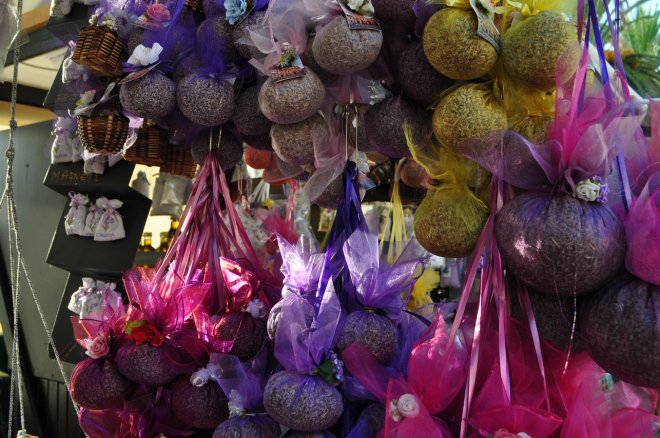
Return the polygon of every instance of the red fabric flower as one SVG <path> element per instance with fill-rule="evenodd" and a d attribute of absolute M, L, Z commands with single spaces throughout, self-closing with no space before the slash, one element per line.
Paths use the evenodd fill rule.
<path fill-rule="evenodd" d="M 162 345 L 164 338 L 158 331 L 154 326 L 147 324 L 132 328 L 132 332 L 130 334 L 131 338 L 135 341 L 138 346 L 145 342 L 149 342 L 153 346 L 158 347 Z"/>

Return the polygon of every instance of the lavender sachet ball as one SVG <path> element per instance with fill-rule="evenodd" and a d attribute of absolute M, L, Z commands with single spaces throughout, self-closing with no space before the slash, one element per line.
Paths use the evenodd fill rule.
<path fill-rule="evenodd" d="M 397 351 L 398 337 L 395 323 L 391 319 L 386 316 L 370 312 L 360 311 L 355 311 L 348 315 L 343 324 L 337 344 L 337 348 L 342 351 L 352 345 L 355 341 L 359 341 L 366 346 L 371 353 L 382 363 L 386 363 L 393 359 Z"/>
<path fill-rule="evenodd" d="M 236 108 L 232 119 L 238 130 L 243 134 L 251 136 L 266 134 L 270 132 L 273 122 L 264 116 L 259 107 L 259 89 L 257 85 L 253 85 L 239 92 L 236 98 Z"/>
<path fill-rule="evenodd" d="M 120 409 L 124 407 L 124 402 L 133 392 L 135 384 L 122 375 L 117 368 L 116 364 L 109 358 L 103 358 L 97 359 L 89 358 L 77 364 L 71 376 L 70 385 L 70 395 L 73 401 L 82 407 L 93 410 L 112 409 Z"/>
<path fill-rule="evenodd" d="M 440 73 L 429 63 L 424 52 L 422 40 L 417 40 L 410 43 L 400 55 L 397 65 L 397 81 L 406 96 L 426 108 L 433 106 L 439 101 L 439 95 L 457 82 L 444 76 Z"/>
<path fill-rule="evenodd" d="M 137 383 L 151 387 L 155 387 L 164 385 L 170 382 L 181 373 L 181 368 L 176 364 L 169 360 L 165 352 L 163 347 L 155 347 L 148 343 L 144 343 L 139 345 L 132 342 L 123 345 L 118 351 L 116 360 L 119 371 L 126 377 Z"/>
<path fill-rule="evenodd" d="M 505 205 L 496 217 L 495 229 L 498 246 L 507 269 L 530 287 L 544 293 L 563 296 L 583 295 L 593 292 L 608 283 L 621 269 L 625 255 L 625 231 L 619 216 L 605 204 L 597 202 L 586 202 L 565 193 L 557 194 L 547 194 L 527 192 L 519 195 Z"/>
<path fill-rule="evenodd" d="M 397 29 L 403 29 L 407 31 L 406 34 L 413 34 L 415 23 L 417 18 L 413 7 L 415 4 L 415 0 L 372 0 L 372 3 L 375 10 L 375 17 L 388 25 Z"/>
<path fill-rule="evenodd" d="M 315 151 L 318 145 L 326 146 L 330 133 L 325 120 L 320 114 L 316 113 L 307 119 L 301 122 L 283 125 L 284 124 L 274 124 L 271 130 L 272 145 L 275 152 L 279 158 L 287 163 L 297 165 L 303 165 L 314 162 L 315 158 Z"/>
<path fill-rule="evenodd" d="M 325 430 L 327 431 L 311 432 L 294 431 L 287 437 L 292 438 L 337 438 L 332 432 Z"/>
<path fill-rule="evenodd" d="M 303 166 L 288 163 L 284 161 L 276 155 L 276 160 L 280 171 L 285 178 L 289 178 L 297 181 L 304 182 L 308 180 L 311 175 L 311 173 L 303 168 Z M 309 168 L 309 165 L 304 166 Z"/>
<path fill-rule="evenodd" d="M 313 40 L 313 49 L 314 59 L 323 70 L 338 75 L 352 74 L 369 67 L 377 58 L 383 42 L 383 36 L 380 30 L 350 30 L 346 19 L 343 15 L 336 18 L 321 29 Z"/>
<path fill-rule="evenodd" d="M 163 74 L 152 69 L 150 72 L 139 78 L 122 84 L 119 91 L 120 100 L 124 108 L 130 113 L 139 117 L 151 119 L 157 119 L 166 115 L 172 111 L 176 105 L 176 86 L 173 81 Z"/>
<path fill-rule="evenodd" d="M 266 415 L 247 415 L 245 416 L 236 416 L 228 419 L 218 426 L 213 434 L 213 438 L 279 438 L 281 434 L 281 429 L 279 423 Z"/>
<path fill-rule="evenodd" d="M 586 350 L 596 363 L 617 378 L 634 385 L 652 388 L 660 388 L 660 321 L 660 286 L 645 282 L 631 275 L 627 274 L 618 277 L 590 297 L 583 303 L 579 317 L 580 330 Z"/>
<path fill-rule="evenodd" d="M 305 76 L 274 83 L 270 75 L 261 87 L 259 94 L 259 103 L 262 113 L 271 121 L 282 124 L 295 123 L 300 122 L 310 117 L 319 110 L 325 98 L 325 87 L 318 77 L 313 71 L 306 69 Z"/>
<path fill-rule="evenodd" d="M 358 418 L 358 424 L 362 421 L 366 421 L 369 426 L 369 430 L 377 434 L 379 432 L 383 429 L 385 425 L 386 415 L 386 410 L 384 405 L 380 403 L 373 403 L 365 409 L 361 413 Z"/>
<path fill-rule="evenodd" d="M 421 130 L 430 135 L 432 129 L 431 114 L 402 96 L 392 96 L 381 101 L 369 108 L 364 117 L 366 133 L 372 147 L 378 152 L 392 158 L 401 158 L 411 156 L 404 130 L 404 124 L 410 125 L 416 130 Z"/>
<path fill-rule="evenodd" d="M 282 314 L 283 309 L 288 300 L 282 299 L 275 304 L 270 311 L 269 316 L 267 323 L 267 331 L 269 337 L 274 343 L 278 325 Z M 307 326 L 311 326 L 314 316 L 314 312 L 312 306 L 301 305 L 299 307 L 304 313 Z"/>
<path fill-rule="evenodd" d="M 254 31 L 265 27 L 266 23 L 266 11 L 254 11 L 239 23 L 235 23 L 233 30 L 233 43 L 236 50 L 241 57 L 247 60 L 249 60 L 263 54 L 258 50 L 252 41 L 250 35 L 250 31 Z"/>
<path fill-rule="evenodd" d="M 176 65 L 174 70 L 173 79 L 174 83 L 178 85 L 181 80 L 186 76 L 194 72 L 195 71 L 204 67 L 204 64 L 199 54 L 193 52 L 184 56 Z"/>
<path fill-rule="evenodd" d="M 198 28 L 195 37 L 196 46 L 202 48 L 203 46 L 207 52 L 216 54 L 227 60 L 231 60 L 234 58 L 233 35 L 233 28 L 227 19 L 224 14 L 208 17 Z"/>
<path fill-rule="evenodd" d="M 329 83 L 337 79 L 337 75 L 326 71 L 318 65 L 314 57 L 313 50 L 313 42 L 315 37 L 310 35 L 307 40 L 307 44 L 304 52 L 299 54 L 301 61 L 305 68 L 311 70 L 316 73 L 319 78 L 324 84 Z"/>
<path fill-rule="evenodd" d="M 243 150 L 242 143 L 227 131 L 223 131 L 219 134 L 217 130 L 213 130 L 213 136 L 209 131 L 205 131 L 196 137 L 191 144 L 191 153 L 194 161 L 201 166 L 206 159 L 211 149 L 219 149 L 219 157 L 223 170 L 228 170 L 240 163 L 243 157 Z M 217 143 L 220 136 L 220 144 Z"/>
<path fill-rule="evenodd" d="M 321 207 L 336 210 L 344 196 L 343 177 L 340 175 L 331 182 L 328 185 L 318 197 L 312 200 L 313 203 Z M 363 199 L 366 192 L 364 188 L 360 185 L 360 198 Z"/>
<path fill-rule="evenodd" d="M 213 429 L 229 418 L 228 400 L 219 385 L 214 381 L 209 381 L 201 387 L 192 386 L 190 374 L 179 377 L 168 386 L 171 391 L 171 402 L 172 410 L 177 418 L 195 428 L 202 429 Z"/>
<path fill-rule="evenodd" d="M 231 85 L 227 81 L 196 73 L 192 73 L 181 80 L 177 88 L 176 101 L 181 112 L 192 122 L 205 126 L 216 126 L 221 125 L 228 121 L 234 113 L 235 107 L 234 91 Z"/>
<path fill-rule="evenodd" d="M 248 312 L 228 312 L 223 314 L 216 322 L 214 326 L 214 336 L 219 339 L 227 341 L 234 341 L 233 346 L 229 353 L 244 361 L 248 360 L 256 355 L 262 346 L 267 335 L 266 324 L 262 319 L 256 319 Z"/>
<path fill-rule="evenodd" d="M 334 425 L 340 418 L 343 411 L 343 403 L 341 394 L 331 385 L 322 378 L 317 376 L 309 376 L 303 373 L 288 371 L 280 371 L 270 378 L 264 390 L 264 406 L 271 417 L 284 426 L 294 430 L 311 432 L 325 430 Z"/>

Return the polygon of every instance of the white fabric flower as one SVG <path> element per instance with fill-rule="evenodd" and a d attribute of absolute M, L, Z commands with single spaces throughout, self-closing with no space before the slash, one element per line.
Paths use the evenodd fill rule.
<path fill-rule="evenodd" d="M 95 99 L 96 93 L 94 90 L 91 90 L 81 95 L 79 102 L 79 107 L 86 107 L 91 105 Z"/>
<path fill-rule="evenodd" d="M 397 404 L 397 409 L 399 413 L 405 417 L 415 418 L 419 415 L 420 411 L 420 407 L 415 396 L 412 394 L 405 394 L 399 398 Z"/>
<path fill-rule="evenodd" d="M 364 1 L 365 0 L 347 0 L 347 5 L 351 10 L 356 11 L 361 7 Z"/>
<path fill-rule="evenodd" d="M 158 43 L 154 43 L 151 48 L 145 47 L 144 45 L 140 45 L 135 48 L 130 58 L 128 59 L 128 63 L 135 65 L 147 66 L 158 62 L 160 53 L 163 51 L 163 47 Z"/>
<path fill-rule="evenodd" d="M 265 304 L 258 299 L 249 302 L 247 306 L 243 311 L 249 313 L 256 319 L 262 318 L 265 316 L 266 312 Z"/>
<path fill-rule="evenodd" d="M 400 421 L 403 417 L 399 412 L 398 409 L 397 404 L 394 402 L 397 400 L 394 400 L 390 402 L 389 409 L 389 414 L 392 419 L 396 422 Z"/>
<path fill-rule="evenodd" d="M 212 378 L 211 373 L 208 369 L 204 368 L 200 368 L 200 369 L 191 375 L 190 380 L 191 384 L 196 387 L 202 387 Z"/>
<path fill-rule="evenodd" d="M 371 2 L 369 1 L 365 1 L 361 7 L 359 12 L 364 16 L 369 17 L 373 17 L 375 11 Z"/>
<path fill-rule="evenodd" d="M 590 180 L 579 182 L 576 188 L 576 192 L 572 196 L 579 199 L 590 202 L 594 202 L 598 197 L 600 193 L 600 186 L 594 183 Z"/>
<path fill-rule="evenodd" d="M 496 13 L 495 12 L 495 5 L 489 0 L 478 0 L 479 3 L 482 8 L 488 11 L 492 14 Z"/>

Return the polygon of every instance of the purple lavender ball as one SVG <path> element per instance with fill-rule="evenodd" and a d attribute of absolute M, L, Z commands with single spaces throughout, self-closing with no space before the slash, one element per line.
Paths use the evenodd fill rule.
<path fill-rule="evenodd" d="M 402 205 L 419 205 L 425 198 L 428 192 L 428 190 L 424 187 L 413 187 L 409 186 L 402 181 L 399 181 L 399 193 Z"/>
<path fill-rule="evenodd" d="M 239 131 L 243 134 L 253 136 L 265 134 L 270 132 L 273 122 L 264 116 L 259 107 L 258 94 L 259 96 L 259 89 L 257 85 L 253 85 L 238 93 L 236 97 L 236 109 L 233 116 L 234 123 Z"/>
<path fill-rule="evenodd" d="M 625 258 L 625 231 L 619 216 L 607 206 L 601 203 L 583 201 L 566 194 L 544 194 L 528 192 L 516 197 L 505 205 L 496 217 L 496 234 L 498 246 L 507 269 L 525 283 L 538 291 L 555 295 L 568 296 L 588 294 L 604 286 L 619 272 Z"/>
<path fill-rule="evenodd" d="M 325 430 L 327 431 L 313 432 L 309 432 L 295 431 L 290 434 L 288 438 L 337 438 L 332 432 Z"/>
<path fill-rule="evenodd" d="M 181 80 L 187 75 L 192 73 L 196 70 L 202 68 L 204 65 L 202 60 L 198 53 L 192 52 L 187 55 L 179 62 L 177 64 L 174 71 L 173 79 L 174 83 L 178 85 Z"/>
<path fill-rule="evenodd" d="M 137 345 L 133 342 L 122 345 L 118 352 L 116 361 L 119 371 L 125 376 L 137 383 L 152 387 L 162 386 L 170 382 L 177 376 L 182 373 L 180 367 L 168 359 L 163 347 L 155 347 L 148 343 Z"/>
<path fill-rule="evenodd" d="M 190 120 L 195 123 L 206 126 L 216 126 L 221 125 L 228 121 L 233 114 L 235 107 L 234 91 L 231 85 L 226 81 L 217 79 L 204 75 L 193 73 L 181 79 L 177 88 L 176 101 L 181 112 Z"/>
<path fill-rule="evenodd" d="M 627 273 L 616 278 L 605 287 L 588 298 L 583 304 L 579 317 L 580 330 L 586 350 L 596 363 L 617 378 L 631 384 L 644 387 L 656 388 L 660 386 L 660 286 L 645 282 Z"/>
<path fill-rule="evenodd" d="M 430 135 L 432 130 L 431 115 L 416 104 L 401 96 L 393 96 L 375 104 L 366 112 L 364 121 L 367 135 L 371 145 L 377 152 L 392 158 L 410 157 L 411 155 L 404 131 L 404 122 Z"/>
<path fill-rule="evenodd" d="M 192 421 L 191 427 L 202 429 L 213 429 L 229 418 L 228 401 L 220 386 L 214 381 L 208 381 L 204 386 L 196 387 L 191 384 L 189 375 L 184 375 L 179 377 L 170 384 L 172 410 L 179 420 L 183 421 L 189 424 Z"/>
<path fill-rule="evenodd" d="M 528 292 L 530 301 L 539 335 L 549 343 L 556 348 L 563 351 L 571 345 L 571 339 L 572 327 L 574 316 L 574 297 L 562 297 L 538 292 L 532 289 L 528 288 Z M 524 311 L 521 307 L 515 293 L 512 305 L 512 317 L 520 321 L 525 321 Z M 572 351 L 582 351 L 583 347 L 578 334 L 574 334 L 573 339 Z M 579 308 L 582 299 L 578 299 L 578 306 Z"/>
<path fill-rule="evenodd" d="M 316 199 L 312 200 L 313 203 L 321 207 L 336 210 L 344 196 L 343 180 L 343 176 L 341 175 L 330 182 L 326 188 Z M 366 192 L 364 188 L 360 186 L 360 197 L 363 198 Z"/>
<path fill-rule="evenodd" d="M 270 132 L 258 135 L 250 135 L 242 134 L 241 136 L 244 142 L 249 146 L 262 151 L 274 152 L 272 145 L 272 141 L 270 137 Z"/>
<path fill-rule="evenodd" d="M 326 147 L 330 133 L 326 121 L 320 114 L 316 113 L 307 119 L 301 122 L 283 125 L 279 124 L 274 124 L 271 130 L 272 145 L 278 157 L 283 161 L 290 164 L 298 165 L 302 165 L 315 162 L 315 151 L 319 146 Z"/>
<path fill-rule="evenodd" d="M 377 433 L 381 431 L 385 426 L 386 414 L 385 406 L 380 403 L 374 403 L 369 406 L 359 415 L 358 419 L 358 423 L 361 421 L 367 421 L 371 431 Z"/>
<path fill-rule="evenodd" d="M 283 124 L 300 122 L 310 117 L 319 110 L 325 98 L 325 87 L 316 74 L 310 70 L 306 70 L 305 76 L 278 82 L 273 82 L 271 76 L 267 78 L 259 92 L 259 102 L 262 113 L 270 120 L 277 123 Z"/>
<path fill-rule="evenodd" d="M 224 14 L 208 17 L 197 29 L 195 37 L 195 43 L 197 47 L 201 47 L 217 56 L 221 56 L 226 60 L 231 60 L 234 58 L 233 37 L 233 27 L 226 19 Z"/>
<path fill-rule="evenodd" d="M 248 415 L 244 417 L 238 416 L 230 418 L 218 426 L 213 435 L 213 438 L 279 438 L 281 434 L 281 429 L 279 424 L 267 415 Z"/>
<path fill-rule="evenodd" d="M 397 67 L 397 81 L 406 95 L 411 99 L 425 108 L 427 108 L 437 103 L 441 93 L 457 82 L 444 76 L 435 69 L 428 61 L 424 52 L 422 41 L 421 39 L 410 43 L 401 54 L 398 60 Z"/>
<path fill-rule="evenodd" d="M 312 46 L 314 58 L 320 67 L 328 72 L 339 75 L 353 74 L 368 67 L 377 59 L 383 42 L 383 36 L 380 30 L 350 30 L 346 19 L 343 15 L 336 18 L 321 29 L 314 39 Z"/>
<path fill-rule="evenodd" d="M 235 49 L 241 57 L 247 60 L 259 56 L 264 56 L 255 46 L 250 36 L 250 32 L 264 28 L 266 26 L 265 19 L 266 11 L 254 11 L 239 23 L 235 24 L 233 31 L 233 41 Z"/>
<path fill-rule="evenodd" d="M 82 407 L 93 410 L 110 409 L 121 409 L 124 405 L 124 401 L 134 392 L 135 384 L 122 375 L 113 361 L 108 358 L 97 359 L 89 358 L 77 364 L 71 376 L 70 383 L 70 395 L 73 401 Z"/>
<path fill-rule="evenodd" d="M 284 298 L 277 303 L 271 309 L 267 323 L 267 329 L 269 338 L 274 342 L 279 322 L 283 309 L 287 302 L 287 298 Z M 314 312 L 312 307 L 308 305 L 302 305 L 301 308 L 304 314 L 306 323 L 309 327 L 312 324 L 314 316 Z"/>
<path fill-rule="evenodd" d="M 219 146 L 217 143 L 218 133 L 214 131 L 213 140 L 213 144 L 210 145 L 209 133 L 207 130 L 192 141 L 191 148 L 191 153 L 194 161 L 201 166 L 206 159 L 210 151 L 210 147 L 219 149 L 219 155 L 223 170 L 228 170 L 240 163 L 243 156 L 243 150 L 242 143 L 236 139 L 233 135 L 226 131 L 222 132 Z"/>
<path fill-rule="evenodd" d="M 262 319 L 256 319 L 248 312 L 229 312 L 222 315 L 216 322 L 214 326 L 214 336 L 219 339 L 227 341 L 234 340 L 233 346 L 229 353 L 244 361 L 248 360 L 256 355 L 262 346 L 267 335 L 266 324 Z"/>
<path fill-rule="evenodd" d="M 356 311 L 349 314 L 344 321 L 337 344 L 337 348 L 343 351 L 352 345 L 355 341 L 359 341 L 366 346 L 373 355 L 382 363 L 386 363 L 393 359 L 397 352 L 398 338 L 396 325 L 389 317 L 373 313 L 362 311 Z"/>
<path fill-rule="evenodd" d="M 300 372 L 286 371 L 281 371 L 271 376 L 264 390 L 264 406 L 266 410 L 273 419 L 288 428 L 300 431 L 312 432 L 325 430 L 334 425 L 340 418 L 343 411 L 343 403 L 341 394 L 334 387 L 318 376 L 308 376 Z"/>
<path fill-rule="evenodd" d="M 292 164 L 287 163 L 277 156 L 276 157 L 278 167 L 280 171 L 284 177 L 294 179 L 294 180 L 304 182 L 308 180 L 311 175 L 310 172 L 306 171 L 303 166 Z"/>
<path fill-rule="evenodd" d="M 414 159 L 410 158 L 401 166 L 400 173 L 401 181 L 405 183 L 408 187 L 422 187 L 424 183 L 428 178 L 429 176 L 425 168 L 418 163 Z"/>
<path fill-rule="evenodd" d="M 319 66 L 314 57 L 313 50 L 313 46 L 314 36 L 309 36 L 307 40 L 307 44 L 305 50 L 299 55 L 302 63 L 305 68 L 313 71 L 318 76 L 321 81 L 325 84 L 329 83 L 337 79 L 337 75 L 326 71 Z"/>
<path fill-rule="evenodd" d="M 208 17 L 220 15 L 224 16 L 225 12 L 224 4 L 224 0 L 202 0 L 202 8 L 205 16 Z"/>
<path fill-rule="evenodd" d="M 166 115 L 172 111 L 176 105 L 176 86 L 173 81 L 163 74 L 154 70 L 137 79 L 122 84 L 119 91 L 120 100 L 124 109 L 136 116 L 144 118 L 157 119 Z"/>
<path fill-rule="evenodd" d="M 385 23 L 408 30 L 407 34 L 410 34 L 414 27 L 416 20 L 416 14 L 412 8 L 415 3 L 415 0 L 372 0 L 372 3 L 375 10 L 375 17 Z"/>

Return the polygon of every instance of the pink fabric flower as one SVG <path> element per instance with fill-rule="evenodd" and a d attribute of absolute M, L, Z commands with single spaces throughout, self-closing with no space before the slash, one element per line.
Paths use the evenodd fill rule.
<path fill-rule="evenodd" d="M 87 353 L 90 357 L 94 359 L 98 359 L 104 357 L 108 354 L 109 350 L 109 346 L 107 338 L 104 336 L 97 336 L 94 340 L 88 343 L 87 348 Z"/>
<path fill-rule="evenodd" d="M 493 438 L 517 438 L 519 437 L 515 434 L 510 432 L 505 429 L 498 429 L 493 436 Z"/>
<path fill-rule="evenodd" d="M 170 12 L 164 4 L 154 4 L 148 6 L 147 10 L 147 14 L 150 20 L 156 22 L 169 21 L 171 17 L 170 16 Z"/>

